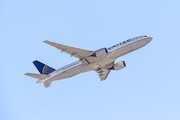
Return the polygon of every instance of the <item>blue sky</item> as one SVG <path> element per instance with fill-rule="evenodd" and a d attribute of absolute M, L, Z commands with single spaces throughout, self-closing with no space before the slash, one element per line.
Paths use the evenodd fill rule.
<path fill-rule="evenodd" d="M 53 0 L 49 1 L 45 0 L 15 0 L 2 0 L 0 3 L 0 42 L 0 61 L 1 65 L 0 80 L 0 119 L 5 120 L 47 120 L 51 119 L 56 120 L 107 120 L 111 119 L 116 120 L 171 120 L 180 120 L 180 78 L 179 74 L 180 62 L 180 42 L 179 38 L 180 32 L 179 0 L 153 0 L 149 1 L 139 0 L 128 0 L 124 1 L 114 0 L 75 0 L 77 1 L 69 0 L 64 1 L 60 0 Z M 96 50 L 103 47 L 109 47 L 115 44 L 130 38 L 145 34 L 153 36 L 153 40 L 146 46 L 136 51 L 122 57 L 118 58 L 116 62 L 123 60 L 127 63 L 127 67 L 119 71 L 112 71 L 106 81 L 101 82 L 97 74 L 93 71 L 81 74 L 71 78 L 54 82 L 49 88 L 45 89 L 43 84 L 36 84 L 36 79 L 31 78 L 24 75 L 25 72 L 39 73 L 33 65 L 32 61 L 37 60 L 41 61 L 57 69 L 78 59 L 70 56 L 42 42 L 48 40 L 67 45 L 92 50 Z"/>

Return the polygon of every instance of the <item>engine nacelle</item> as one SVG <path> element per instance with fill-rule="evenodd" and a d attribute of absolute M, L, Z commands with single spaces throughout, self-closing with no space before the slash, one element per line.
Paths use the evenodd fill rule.
<path fill-rule="evenodd" d="M 100 49 L 95 51 L 95 53 L 91 56 L 96 57 L 105 57 L 106 56 L 108 52 L 106 48 L 102 48 Z"/>
<path fill-rule="evenodd" d="M 126 67 L 125 61 L 121 61 L 119 62 L 114 64 L 113 69 L 113 70 L 117 70 L 116 71 L 121 69 L 125 67 Z"/>

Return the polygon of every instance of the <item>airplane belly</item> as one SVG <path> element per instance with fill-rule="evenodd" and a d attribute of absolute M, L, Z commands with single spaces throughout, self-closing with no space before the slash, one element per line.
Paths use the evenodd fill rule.
<path fill-rule="evenodd" d="M 81 73 L 84 72 L 90 71 L 90 69 L 88 69 L 85 65 L 81 64 L 80 65 L 73 67 L 69 69 L 63 71 L 51 78 L 51 81 L 59 80 L 71 77 Z"/>
<path fill-rule="evenodd" d="M 66 71 L 66 76 L 67 78 L 72 77 L 76 75 L 81 73 L 85 68 L 85 66 L 81 64 L 81 65 L 78 66 L 70 69 Z"/>

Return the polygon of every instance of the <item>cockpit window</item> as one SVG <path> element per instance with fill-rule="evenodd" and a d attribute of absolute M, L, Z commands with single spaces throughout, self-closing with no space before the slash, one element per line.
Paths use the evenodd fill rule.
<path fill-rule="evenodd" d="M 144 36 L 147 37 L 147 35 Z"/>

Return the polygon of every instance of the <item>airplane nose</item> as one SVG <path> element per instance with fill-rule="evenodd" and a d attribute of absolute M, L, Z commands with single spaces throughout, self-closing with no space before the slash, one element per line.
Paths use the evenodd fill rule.
<path fill-rule="evenodd" d="M 148 36 L 147 42 L 149 43 L 149 41 L 150 43 L 153 38 L 152 36 Z"/>

